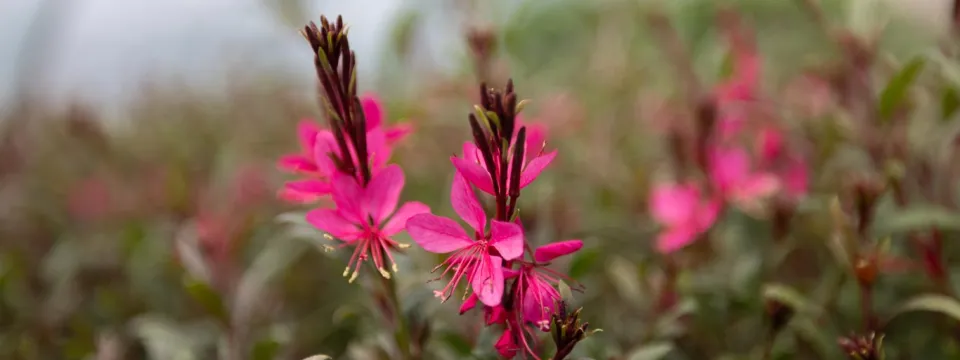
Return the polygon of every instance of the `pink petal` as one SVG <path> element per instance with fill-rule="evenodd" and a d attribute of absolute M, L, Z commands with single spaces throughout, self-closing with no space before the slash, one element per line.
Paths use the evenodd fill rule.
<path fill-rule="evenodd" d="M 338 171 L 337 170 L 331 156 L 340 154 L 339 148 L 332 132 L 325 130 L 318 133 L 316 143 L 313 150 L 314 160 L 319 171 L 326 176 L 331 176 Z"/>
<path fill-rule="evenodd" d="M 506 359 L 513 359 L 517 355 L 519 348 L 515 341 L 511 331 L 508 327 L 500 337 L 495 344 L 495 348 L 500 356 Z"/>
<path fill-rule="evenodd" d="M 285 171 L 295 173 L 312 172 L 317 171 L 317 167 L 313 160 L 300 155 L 285 155 L 281 157 L 277 163 L 278 168 Z"/>
<path fill-rule="evenodd" d="M 779 189 L 780 185 L 779 181 L 775 176 L 768 174 L 754 175 L 746 179 L 735 188 L 732 195 L 734 201 L 743 202 L 752 202 L 771 195 Z"/>
<path fill-rule="evenodd" d="M 710 161 L 710 177 L 714 184 L 724 191 L 743 181 L 749 176 L 750 166 L 749 156 L 746 152 L 738 148 L 732 149 L 713 149 L 709 155 Z"/>
<path fill-rule="evenodd" d="M 679 227 L 677 228 L 667 229 L 667 230 L 658 235 L 656 247 L 658 251 L 664 254 L 668 254 L 676 251 L 694 242 L 698 233 L 692 229 L 685 227 Z"/>
<path fill-rule="evenodd" d="M 535 250 L 534 259 L 538 262 L 548 262 L 558 257 L 573 253 L 581 249 L 583 244 L 581 240 L 568 240 L 564 241 L 556 242 L 541 246 Z"/>
<path fill-rule="evenodd" d="M 440 217 L 427 213 L 423 213 L 412 216 L 406 223 L 406 230 L 415 242 L 427 251 L 435 253 L 447 253 L 473 245 L 474 243 L 467 235 L 463 229 L 454 221 L 448 218 Z"/>
<path fill-rule="evenodd" d="M 391 236 L 403 230 L 406 226 L 408 220 L 415 215 L 430 212 L 430 208 L 426 205 L 419 202 L 412 201 L 404 204 L 398 209 L 382 228 L 381 233 L 387 236 Z"/>
<path fill-rule="evenodd" d="M 491 236 L 489 242 L 498 252 L 503 259 L 508 260 L 512 260 L 518 258 L 523 254 L 524 240 L 523 231 L 521 227 L 513 223 L 494 220 L 491 223 Z"/>
<path fill-rule="evenodd" d="M 489 174 L 486 170 L 478 164 L 472 161 L 455 157 L 451 157 L 451 160 L 457 171 L 465 177 L 469 181 L 480 190 L 493 195 L 493 184 Z"/>
<path fill-rule="evenodd" d="M 509 268 L 504 268 L 503 270 L 505 279 L 511 279 L 518 276 L 520 273 L 520 271 Z"/>
<path fill-rule="evenodd" d="M 532 323 L 542 331 L 549 331 L 549 321 L 556 310 L 557 304 L 561 297 L 558 291 L 549 284 L 535 277 L 530 277 L 530 282 L 523 295 L 523 308 L 524 320 Z"/>
<path fill-rule="evenodd" d="M 709 229 L 716 221 L 722 208 L 722 201 L 716 200 L 710 200 L 700 205 L 696 213 L 695 221 L 695 230 L 698 232 L 703 232 Z"/>
<path fill-rule="evenodd" d="M 378 96 L 373 93 L 367 93 L 362 96 L 360 100 L 365 118 L 367 129 L 374 129 L 380 127 L 382 123 L 383 115 L 382 108 Z"/>
<path fill-rule="evenodd" d="M 488 306 L 495 306 L 499 305 L 502 299 L 504 287 L 504 282 L 502 268 L 502 258 L 483 254 L 480 262 L 476 265 L 471 282 L 472 287 L 481 302 Z"/>
<path fill-rule="evenodd" d="M 293 191 L 285 187 L 278 190 L 277 195 L 278 198 L 286 202 L 296 204 L 306 204 L 314 202 L 318 200 L 324 196 L 322 195 L 318 195 Z"/>
<path fill-rule="evenodd" d="M 528 185 L 536 179 L 540 174 L 553 160 L 557 154 L 557 149 L 537 157 L 532 160 L 524 166 L 521 176 L 520 183 L 520 189 Z"/>
<path fill-rule="evenodd" d="M 380 224 L 386 216 L 390 215 L 396 208 L 398 200 L 404 184 L 404 175 L 401 169 L 398 165 L 390 165 L 374 176 L 367 185 L 364 191 L 363 201 L 364 212 L 372 217 L 376 224 Z"/>
<path fill-rule="evenodd" d="M 770 127 L 761 130 L 759 137 L 760 159 L 765 163 L 771 162 L 778 158 L 782 151 L 784 142 L 782 133 L 778 130 Z"/>
<path fill-rule="evenodd" d="M 700 196 L 698 188 L 687 185 L 661 184 L 655 186 L 652 192 L 650 203 L 650 210 L 653 217 L 659 222 L 668 225 L 683 223 L 687 222 L 694 214 Z"/>
<path fill-rule="evenodd" d="M 462 315 L 476 306 L 478 299 L 478 297 L 474 294 L 470 294 L 470 295 L 464 302 L 461 306 L 459 312 L 460 315 Z"/>
<path fill-rule="evenodd" d="M 310 179 L 312 180 L 300 180 L 287 182 L 284 186 L 290 190 L 301 193 L 319 195 L 324 195 L 329 194 L 332 190 L 331 183 L 324 181 Z"/>
<path fill-rule="evenodd" d="M 312 119 L 305 118 L 299 122 L 297 128 L 299 141 L 302 151 L 306 154 L 311 154 L 315 144 L 316 144 L 316 138 L 321 129 Z"/>
<path fill-rule="evenodd" d="M 338 239 L 347 240 L 353 240 L 357 235 L 359 230 L 355 224 L 349 221 L 340 215 L 336 209 L 315 209 L 307 213 L 306 218 L 307 221 L 321 230 Z"/>
<path fill-rule="evenodd" d="M 364 221 L 361 211 L 361 202 L 363 198 L 363 190 L 357 182 L 355 178 L 349 175 L 338 173 L 332 178 L 332 191 L 333 199 L 340 213 L 348 220 L 355 223 L 360 223 Z"/>
<path fill-rule="evenodd" d="M 391 155 L 392 149 L 387 143 L 385 134 L 383 130 L 379 128 L 369 130 L 366 135 L 367 139 L 367 144 L 368 154 L 370 161 L 370 165 L 372 169 L 380 169 L 384 167 L 388 161 Z"/>
<path fill-rule="evenodd" d="M 496 324 L 505 323 L 508 314 L 502 305 L 498 305 L 493 307 L 484 307 L 485 313 L 484 315 L 485 319 L 485 323 L 487 326 Z"/>
<path fill-rule="evenodd" d="M 465 178 L 459 172 L 455 174 L 451 190 L 451 203 L 456 213 L 470 226 L 478 233 L 483 234 L 486 223 L 486 216 L 472 189 Z"/>
<path fill-rule="evenodd" d="M 401 123 L 390 127 L 385 130 L 385 136 L 387 144 L 393 144 L 398 142 L 402 140 L 406 137 L 413 132 L 413 128 L 412 124 L 406 123 Z"/>

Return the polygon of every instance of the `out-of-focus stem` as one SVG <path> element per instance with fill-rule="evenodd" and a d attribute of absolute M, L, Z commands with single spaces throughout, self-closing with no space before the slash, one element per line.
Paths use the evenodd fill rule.
<path fill-rule="evenodd" d="M 394 337 L 397 347 L 401 354 L 401 358 L 405 360 L 413 360 L 414 358 L 411 353 L 410 346 L 410 339 L 409 330 L 406 323 L 398 297 L 396 285 L 394 280 L 385 278 L 381 276 L 377 276 L 381 281 L 385 294 L 389 301 L 393 318 L 394 332 Z"/>

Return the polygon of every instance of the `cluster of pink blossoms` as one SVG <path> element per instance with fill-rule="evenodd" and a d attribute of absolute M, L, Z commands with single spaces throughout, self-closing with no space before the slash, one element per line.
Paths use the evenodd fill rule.
<path fill-rule="evenodd" d="M 705 184 L 688 181 L 680 183 L 665 183 L 656 185 L 652 192 L 650 206 L 652 216 L 665 227 L 657 239 L 656 248 L 663 253 L 671 253 L 692 243 L 711 227 L 725 206 L 731 205 L 749 213 L 759 212 L 772 200 L 794 205 L 807 194 L 808 182 L 808 171 L 805 159 L 785 143 L 782 128 L 773 123 L 754 124 L 748 123 L 747 104 L 756 99 L 760 73 L 760 59 L 755 50 L 755 45 L 734 33 L 731 40 L 735 58 L 734 76 L 714 90 L 713 101 L 717 109 L 718 120 L 705 122 L 716 129 L 698 129 L 705 135 L 696 148 L 704 153 L 703 171 L 707 180 Z"/>
<path fill-rule="evenodd" d="M 502 325 L 504 330 L 495 346 L 500 355 L 511 358 L 521 351 L 535 358 L 536 338 L 534 330 L 550 331 L 562 298 L 557 287 L 566 276 L 546 267 L 556 258 L 576 252 L 583 246 L 581 240 L 568 240 L 547 244 L 534 250 L 526 243 L 517 205 L 521 190 L 534 181 L 556 156 L 556 150 L 545 152 L 545 128 L 535 125 L 525 126 L 518 116 L 517 98 L 511 81 L 503 92 L 481 87 L 482 106 L 477 108 L 477 115 L 469 115 L 474 141 L 465 143 L 462 155 L 450 157 L 456 169 L 450 195 L 453 209 L 467 226 L 466 230 L 457 221 L 427 213 L 412 216 L 407 222 L 406 229 L 415 242 L 429 252 L 451 255 L 433 271 L 443 269 L 441 278 L 449 276 L 449 283 L 435 294 L 444 301 L 453 296 L 459 284 L 470 284 L 459 312 L 464 313 L 482 304 L 487 325 Z M 476 189 L 492 197 L 492 210 L 490 216 L 477 197 Z"/>
<path fill-rule="evenodd" d="M 299 124 L 301 153 L 283 156 L 277 165 L 282 169 L 303 175 L 305 179 L 288 182 L 280 192 L 281 198 L 297 203 L 313 203 L 328 196 L 334 207 L 311 210 L 306 217 L 308 222 L 326 233 L 328 237 L 342 242 L 341 247 L 353 247 L 353 253 L 343 274 L 351 282 L 356 279 L 364 262 L 370 261 L 383 277 L 390 278 L 390 270 L 397 272 L 397 267 L 392 252 L 402 247 L 393 237 L 404 229 L 407 219 L 414 215 L 429 212 L 429 207 L 419 202 L 408 202 L 398 207 L 399 197 L 404 185 L 404 174 L 399 166 L 388 163 L 393 144 L 408 135 L 411 129 L 406 125 L 383 127 L 383 112 L 377 98 L 369 94 L 361 100 L 355 94 L 356 62 L 347 40 L 342 19 L 333 24 L 323 19 L 323 26 L 319 29 L 313 22 L 302 31 L 316 55 L 315 62 L 322 91 L 322 98 L 329 122 L 329 129 L 322 129 L 312 121 L 306 120 Z"/>

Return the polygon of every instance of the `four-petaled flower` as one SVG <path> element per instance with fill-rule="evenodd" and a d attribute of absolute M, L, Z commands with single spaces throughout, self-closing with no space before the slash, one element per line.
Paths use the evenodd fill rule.
<path fill-rule="evenodd" d="M 314 209 L 307 214 L 307 220 L 319 229 L 344 242 L 343 246 L 354 246 L 354 252 L 344 272 L 346 277 L 353 267 L 353 274 L 350 278 L 351 283 L 358 275 L 359 268 L 363 261 L 372 258 L 374 265 L 385 278 L 391 277 L 385 267 L 387 259 L 391 262 L 393 271 L 398 271 L 391 251 L 403 247 L 391 237 L 402 231 L 408 219 L 415 215 L 430 212 L 429 207 L 419 202 L 407 202 L 397 210 L 398 199 L 404 184 L 404 174 L 398 165 L 389 165 L 375 175 L 364 189 L 359 185 L 354 177 L 343 174 L 335 174 L 332 180 L 332 195 L 336 209 Z"/>
<path fill-rule="evenodd" d="M 524 321 L 532 323 L 542 331 L 549 331 L 551 318 L 556 311 L 558 303 L 562 298 L 556 287 L 565 276 L 546 267 L 551 261 L 559 257 L 574 253 L 582 248 L 582 242 L 578 240 L 567 240 L 548 244 L 538 247 L 534 252 L 535 263 L 523 263 L 520 268 L 516 288 L 517 299 L 522 301 L 523 317 Z"/>
<path fill-rule="evenodd" d="M 472 239 L 456 221 L 426 213 L 414 216 L 408 220 L 406 228 L 413 240 L 427 251 L 435 253 L 454 253 L 434 270 L 447 266 L 442 276 L 449 272 L 453 273 L 452 278 L 446 287 L 435 293 L 445 301 L 452 295 L 461 279 L 466 277 L 481 302 L 488 306 L 500 305 L 504 290 L 503 261 L 515 260 L 522 255 L 524 243 L 523 232 L 519 225 L 513 223 L 494 220 L 490 221 L 490 231 L 486 231 L 487 218 L 484 211 L 464 177 L 458 173 L 454 179 L 451 192 L 451 202 L 455 211 L 474 231 Z"/>
<path fill-rule="evenodd" d="M 521 189 L 532 183 L 553 160 L 557 154 L 557 149 L 544 154 L 546 131 L 542 125 L 526 125 L 527 130 L 520 177 L 519 188 Z M 498 176 L 502 171 L 500 163 L 496 164 L 495 169 L 489 170 L 477 145 L 471 142 L 464 142 L 462 157 L 451 156 L 451 161 L 458 171 L 471 183 L 479 189 L 489 194 L 494 194 L 494 187 L 491 175 Z M 515 140 L 523 122 L 518 118 L 513 136 Z M 507 179 L 511 179 L 513 168 L 506 165 Z M 516 143 L 506 158 L 511 159 Z"/>

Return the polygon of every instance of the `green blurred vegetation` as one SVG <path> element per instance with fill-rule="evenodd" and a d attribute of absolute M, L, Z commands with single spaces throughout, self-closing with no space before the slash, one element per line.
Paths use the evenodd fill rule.
<path fill-rule="evenodd" d="M 560 148 L 560 157 L 521 200 L 522 218 L 533 244 L 580 237 L 586 245 L 564 268 L 588 289 L 574 298 L 587 322 L 604 330 L 578 346 L 576 359 L 760 359 L 768 343 L 765 304 L 772 299 L 791 305 L 797 312 L 771 346 L 771 359 L 843 359 L 837 339 L 861 328 L 861 305 L 848 251 L 837 239 L 831 202 L 846 193 L 851 170 L 879 173 L 839 105 L 812 116 L 804 107 L 816 93 L 793 90 L 802 76 L 843 72 L 844 51 L 797 1 L 747 0 L 711 1 L 521 1 L 509 15 L 488 19 L 498 44 L 486 81 L 499 86 L 512 76 L 522 96 L 533 100 L 525 115 L 550 126 L 550 146 Z M 237 74 L 238 80 L 216 97 L 167 83 L 149 89 L 127 107 L 122 123 L 105 123 L 97 111 L 79 104 L 63 112 L 49 110 L 43 99 L 24 99 L 0 120 L 0 359 L 301 359 L 320 353 L 339 359 L 391 359 L 395 353 L 371 295 L 377 288 L 369 275 L 352 285 L 340 276 L 349 251 L 323 251 L 324 238 L 301 219 L 305 209 L 282 204 L 273 195 L 284 177 L 272 165 L 281 153 L 296 151 L 295 122 L 319 113 L 313 94 L 296 93 L 271 74 Z M 663 176 L 668 158 L 662 123 L 681 115 L 688 95 L 649 24 L 650 13 L 667 14 L 689 50 L 697 75 L 706 84 L 718 83 L 729 71 L 729 50 L 716 27 L 719 8 L 734 9 L 756 34 L 763 63 L 763 102 L 791 128 L 790 136 L 810 145 L 815 183 L 810 198 L 798 208 L 785 241 L 773 241 L 771 219 L 731 211 L 713 230 L 710 243 L 683 253 L 676 307 L 657 311 L 658 294 L 665 277 L 664 259 L 650 247 L 658 229 L 645 210 L 649 184 Z M 880 274 L 872 304 L 883 321 L 884 345 L 889 359 L 940 359 L 960 356 L 957 332 L 960 306 L 953 294 L 956 280 L 939 289 L 924 272 L 908 233 L 936 228 L 942 233 L 946 272 L 958 280 L 960 212 L 928 182 L 932 177 L 939 188 L 957 188 L 954 166 L 960 75 L 950 38 L 915 28 L 895 17 L 870 16 L 847 1 L 823 1 L 826 21 L 877 43 L 877 64 L 870 73 L 883 114 L 903 120 L 892 133 L 908 139 L 907 155 L 883 168 L 902 178 L 912 205 L 899 207 L 888 191 L 878 201 L 873 237 L 885 239 L 882 256 L 909 261 L 907 270 Z M 450 214 L 446 191 L 453 173 L 448 158 L 470 134 L 466 122 L 477 87 L 476 67 L 465 49 L 457 72 L 424 71 L 420 33 L 425 12 L 460 10 L 423 6 L 399 15 L 392 45 L 371 89 L 387 101 L 388 120 L 410 119 L 417 132 L 399 147 L 393 160 L 403 166 L 407 177 L 403 198 L 426 202 L 438 213 Z M 406 317 L 424 359 L 494 359 L 494 334 L 475 313 L 458 316 L 456 302 L 441 304 L 432 297 L 431 270 L 438 258 L 412 247 L 402 258 L 399 286 Z M 225 250 L 200 241 L 199 231 L 213 231 L 229 240 Z M 283 21 L 299 22 L 298 5 L 280 5 Z M 490 3 L 471 10 L 496 15 L 499 3 Z M 220 251 L 227 260 L 217 269 L 208 261 Z M 825 101 L 837 105 L 836 93 Z"/>

